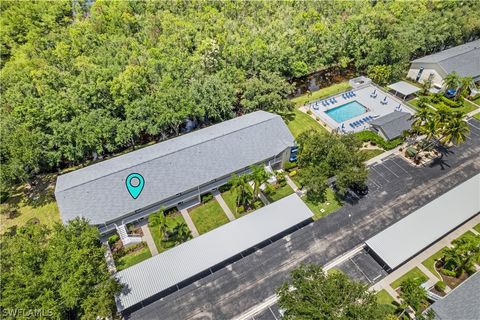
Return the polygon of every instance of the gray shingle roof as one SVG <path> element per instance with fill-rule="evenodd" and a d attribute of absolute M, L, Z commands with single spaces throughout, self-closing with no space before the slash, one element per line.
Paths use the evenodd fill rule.
<path fill-rule="evenodd" d="M 178 246 L 117 273 L 116 277 L 126 286 L 124 292 L 119 295 L 116 300 L 118 311 L 122 311 L 135 305 L 147 299 L 228 259 L 312 217 L 313 214 L 303 201 L 295 193 L 260 209 L 248 215 L 233 221 Z"/>
<path fill-rule="evenodd" d="M 168 198 L 276 155 L 294 144 L 294 139 L 280 116 L 262 111 L 258 111 L 151 146 L 62 175 L 57 178 L 55 194 L 62 218 L 65 222 L 80 215 L 89 218 L 92 224 L 103 224 Z M 132 172 L 141 174 L 145 180 L 145 186 L 140 196 L 134 201 L 125 189 L 125 179 Z"/>
<path fill-rule="evenodd" d="M 395 111 L 386 115 L 376 119 L 370 122 L 371 125 L 375 127 L 379 127 L 385 135 L 388 140 L 393 139 L 400 136 L 405 130 L 409 130 L 413 121 L 411 118 L 412 116 L 410 113 L 398 111 Z"/>
<path fill-rule="evenodd" d="M 444 50 L 440 52 L 411 61 L 414 63 L 437 63 L 447 74 L 456 71 L 460 76 L 464 77 L 467 76 L 476 77 L 480 75 L 480 40 L 476 40 L 459 46 Z"/>
<path fill-rule="evenodd" d="M 480 272 L 477 272 L 452 291 L 444 298 L 434 303 L 431 307 L 436 315 L 435 319 L 444 320 L 458 319 L 465 320 L 476 320 L 480 319 Z"/>

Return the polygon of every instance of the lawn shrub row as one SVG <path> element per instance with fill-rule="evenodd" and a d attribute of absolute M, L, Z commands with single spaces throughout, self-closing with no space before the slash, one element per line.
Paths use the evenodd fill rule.
<path fill-rule="evenodd" d="M 386 150 L 390 150 L 393 149 L 403 143 L 403 139 L 401 138 L 396 138 L 392 140 L 388 141 L 385 140 L 373 131 L 366 130 L 356 133 L 355 132 L 355 136 L 363 142 L 369 142 L 375 145 L 377 145 L 381 147 Z"/>

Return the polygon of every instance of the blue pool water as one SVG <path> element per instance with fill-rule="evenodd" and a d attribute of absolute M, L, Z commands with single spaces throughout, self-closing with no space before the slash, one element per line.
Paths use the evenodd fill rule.
<path fill-rule="evenodd" d="M 325 111 L 325 113 L 338 123 L 340 123 L 355 117 L 362 114 L 366 112 L 366 108 L 363 105 L 356 101 L 353 101 L 348 103 L 332 109 Z"/>

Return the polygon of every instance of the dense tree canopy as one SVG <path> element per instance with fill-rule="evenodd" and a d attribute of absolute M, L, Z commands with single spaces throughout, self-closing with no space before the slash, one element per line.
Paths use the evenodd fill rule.
<path fill-rule="evenodd" d="M 281 287 L 278 291 L 280 308 L 285 310 L 283 319 L 290 320 L 301 319 L 332 320 L 336 319 L 375 320 L 386 319 L 389 313 L 377 303 L 375 294 L 368 291 L 368 286 L 362 283 L 350 280 L 346 275 L 340 272 L 335 272 L 328 274 L 319 266 L 313 265 L 303 265 L 292 271 L 290 280 Z"/>
<path fill-rule="evenodd" d="M 56 225 L 54 230 L 49 230 L 44 225 L 32 224 L 17 229 L 16 234 L 12 236 L 3 236 L 1 245 L 2 257 L 0 264 L 2 272 L 0 308 L 2 312 L 2 319 L 96 319 L 98 315 L 103 318 L 112 316 L 115 312 L 114 294 L 120 290 L 120 285 L 108 273 L 104 258 L 104 250 L 99 239 L 99 233 L 96 227 L 89 226 L 85 220 L 72 220 L 68 225 Z"/>
<path fill-rule="evenodd" d="M 360 72 L 369 72 L 383 82 L 402 74 L 410 58 L 429 53 L 476 38 L 480 33 L 480 8 L 476 1 L 332 1 L 324 2 L 218 1 L 103 1 L 65 1 L 52 2 L 2 1 L 0 18 L 1 82 L 1 141 L 0 160 L 4 165 L 0 179 L 2 184 L 26 179 L 39 172 L 78 163 L 150 141 L 165 139 L 179 133 L 187 118 L 205 125 L 259 109 L 281 112 L 291 107 L 287 97 L 293 87 L 286 81 L 326 67 L 351 65 Z"/>
<path fill-rule="evenodd" d="M 299 150 L 298 155 L 298 163 L 301 168 L 300 177 L 302 184 L 307 190 L 307 196 L 312 200 L 316 200 L 323 201 L 327 185 L 327 178 L 335 177 L 335 183 L 337 190 L 340 194 L 345 194 L 347 188 L 355 185 L 364 186 L 368 175 L 368 171 L 364 163 L 365 159 L 364 154 L 360 153 L 361 142 L 353 134 L 343 135 L 333 133 L 325 134 L 314 131 L 306 131 L 298 137 Z"/>

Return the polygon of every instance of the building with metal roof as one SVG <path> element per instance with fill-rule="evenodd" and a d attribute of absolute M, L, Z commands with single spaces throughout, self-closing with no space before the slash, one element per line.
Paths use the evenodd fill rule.
<path fill-rule="evenodd" d="M 197 199 L 202 194 L 207 193 L 228 182 L 233 173 L 241 174 L 249 171 L 249 167 L 256 164 L 268 166 L 279 165 L 289 159 L 290 148 L 294 146 L 294 138 L 280 116 L 262 111 L 258 111 L 202 129 L 120 156 L 62 175 L 57 178 L 55 194 L 63 222 L 79 216 L 89 219 L 91 223 L 98 226 L 103 233 L 114 229 L 116 225 L 123 225 L 147 216 L 161 207 L 168 208 Z M 136 198 L 130 195 L 126 187 L 126 178 L 133 173 L 141 175 L 145 182 L 140 195 Z"/>
<path fill-rule="evenodd" d="M 472 77 L 476 83 L 480 80 L 480 40 L 476 40 L 459 46 L 444 50 L 440 52 L 417 59 L 412 61 L 407 77 L 421 83 L 426 79 L 431 78 L 433 85 L 439 88 L 443 86 L 443 80 L 445 76 L 455 71 L 460 77 Z"/>
<path fill-rule="evenodd" d="M 450 292 L 449 292 L 447 296 L 437 301 L 429 308 L 435 312 L 435 319 L 440 320 L 462 319 L 465 320 L 475 320 L 480 319 L 480 272 L 477 272 L 467 279 L 457 287 Z"/>
<path fill-rule="evenodd" d="M 388 87 L 395 95 L 399 95 L 405 100 L 410 97 L 417 92 L 421 90 L 420 88 L 405 81 L 400 81 L 395 83 L 388 85 Z"/>
<path fill-rule="evenodd" d="M 190 280 L 195 280 L 199 274 L 210 274 L 214 268 L 218 268 L 236 256 L 289 229 L 311 219 L 313 214 L 303 201 L 295 193 L 284 198 L 189 241 L 119 272 L 115 275 L 125 286 L 123 292 L 116 297 L 117 309 L 121 312 L 125 311 L 130 312 L 136 310 L 173 292 L 183 283 L 184 285 Z"/>
<path fill-rule="evenodd" d="M 365 242 L 373 256 L 377 258 L 386 270 L 392 270 L 398 267 L 424 249 L 457 227 L 478 214 L 480 211 L 480 173 L 427 204 Z"/>
<path fill-rule="evenodd" d="M 386 140 L 391 140 L 400 136 L 406 131 L 410 129 L 413 122 L 412 116 L 410 113 L 401 111 L 394 111 L 386 115 L 370 121 L 371 129 L 375 131 Z"/>

